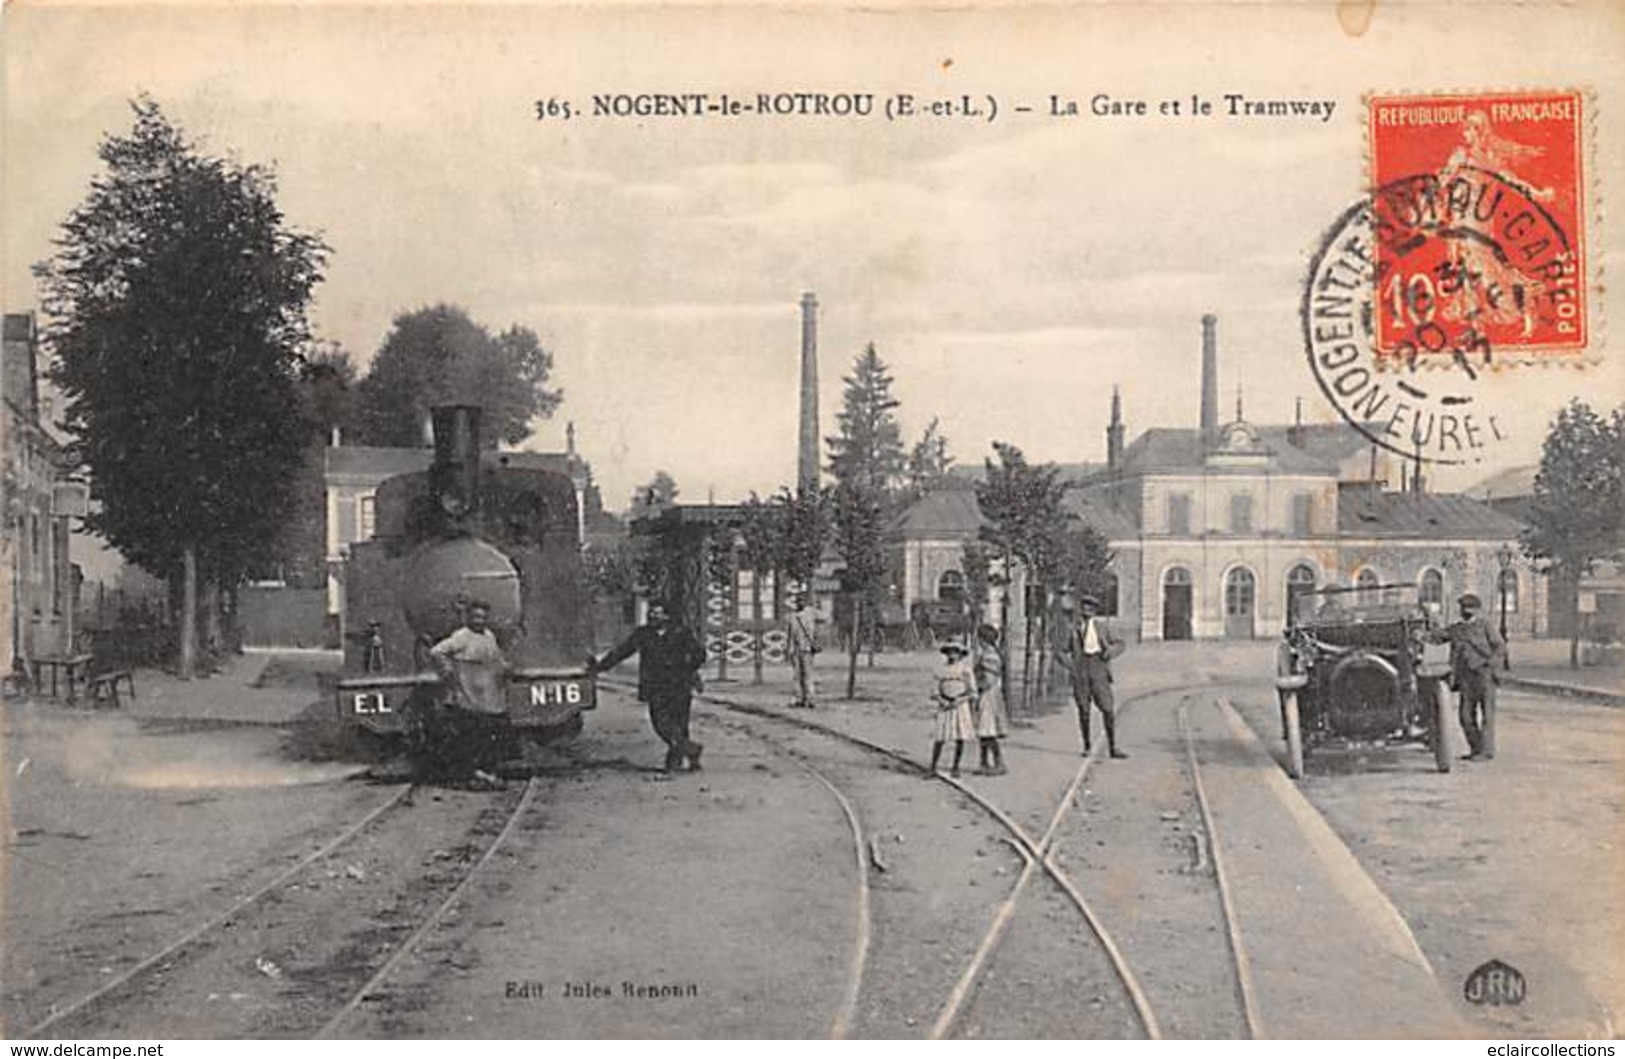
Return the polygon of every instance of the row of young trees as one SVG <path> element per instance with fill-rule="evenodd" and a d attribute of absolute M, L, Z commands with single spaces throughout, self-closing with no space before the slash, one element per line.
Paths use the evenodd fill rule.
<path fill-rule="evenodd" d="M 515 325 L 495 335 L 453 305 L 438 305 L 399 315 L 363 379 L 342 347 L 314 340 L 307 311 L 332 251 L 318 235 L 290 225 L 277 203 L 275 175 L 267 168 L 207 154 L 166 117 L 157 103 L 144 97 L 132 103 L 135 123 L 127 134 L 105 136 L 97 151 L 105 167 L 61 226 L 54 256 L 36 266 L 46 323 L 42 330 L 52 380 L 64 395 L 71 456 L 91 477 L 97 505 L 87 524 L 132 561 L 172 583 L 179 606 L 179 672 L 190 677 L 198 664 L 198 627 L 217 628 L 224 599 L 248 572 L 278 559 L 289 513 L 301 509 L 296 485 L 312 444 L 339 423 L 357 443 L 420 445 L 428 407 L 441 402 L 479 403 L 487 409 L 490 442 L 521 440 L 532 418 L 552 413 L 563 394 L 546 386 L 553 360 L 532 331 Z"/>

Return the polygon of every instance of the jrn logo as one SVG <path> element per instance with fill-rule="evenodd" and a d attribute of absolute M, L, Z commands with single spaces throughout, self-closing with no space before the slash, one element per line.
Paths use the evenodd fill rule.
<path fill-rule="evenodd" d="M 1526 979 L 1517 969 L 1497 959 L 1492 959 L 1476 969 L 1468 976 L 1464 985 L 1464 996 L 1467 1001 L 1476 1005 L 1513 1006 L 1520 1004 L 1526 996 Z"/>

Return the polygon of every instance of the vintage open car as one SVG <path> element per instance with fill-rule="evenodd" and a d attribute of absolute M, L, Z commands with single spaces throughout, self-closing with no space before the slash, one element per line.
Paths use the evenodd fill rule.
<path fill-rule="evenodd" d="M 1448 773 L 1451 763 L 1451 725 L 1444 692 L 1449 670 L 1447 649 L 1432 643 L 1427 636 L 1434 624 L 1416 585 L 1370 585 L 1351 588 L 1324 588 L 1297 592 L 1292 595 L 1287 633 L 1292 665 L 1278 667 L 1276 682 L 1282 693 L 1283 734 L 1288 746 L 1288 772 L 1295 778 L 1303 776 L 1305 755 L 1319 747 L 1423 743 L 1431 748 L 1438 771 Z"/>

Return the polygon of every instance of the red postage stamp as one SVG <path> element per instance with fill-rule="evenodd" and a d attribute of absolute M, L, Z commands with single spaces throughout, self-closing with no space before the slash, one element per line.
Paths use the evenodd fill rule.
<path fill-rule="evenodd" d="M 1460 95 L 1373 96 L 1368 105 L 1376 289 L 1373 298 L 1375 347 L 1379 360 L 1404 361 L 1414 367 L 1438 360 L 1475 361 L 1537 359 L 1583 351 L 1588 343 L 1583 96 L 1574 90 Z"/>

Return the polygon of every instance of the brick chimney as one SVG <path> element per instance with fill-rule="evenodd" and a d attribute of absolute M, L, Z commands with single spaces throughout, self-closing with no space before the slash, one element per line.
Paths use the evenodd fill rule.
<path fill-rule="evenodd" d="M 1219 426 L 1217 404 L 1217 354 L 1216 335 L 1217 317 L 1211 314 L 1202 316 L 1202 364 L 1200 426 L 1201 436 L 1204 447 L 1211 447 L 1217 442 Z"/>
<path fill-rule="evenodd" d="M 798 492 L 804 496 L 817 492 L 820 480 L 820 454 L 817 360 L 817 300 L 813 292 L 805 292 L 800 301 L 802 318 L 801 337 L 799 439 L 798 454 Z"/>

